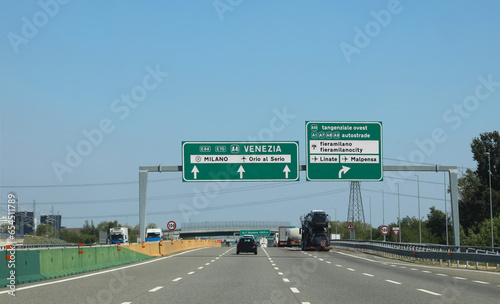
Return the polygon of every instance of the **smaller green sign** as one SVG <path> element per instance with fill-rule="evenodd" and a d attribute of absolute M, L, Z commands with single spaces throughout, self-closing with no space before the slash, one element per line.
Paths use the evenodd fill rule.
<path fill-rule="evenodd" d="M 261 236 L 266 235 L 270 235 L 270 230 L 240 230 L 240 236 L 247 235 Z"/>

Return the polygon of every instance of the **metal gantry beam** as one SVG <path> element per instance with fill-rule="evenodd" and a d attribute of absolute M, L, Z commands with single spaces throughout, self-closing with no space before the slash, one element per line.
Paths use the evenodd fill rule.
<path fill-rule="evenodd" d="M 441 166 L 437 165 L 433 166 L 416 166 L 406 165 L 402 166 L 394 165 L 384 165 L 384 171 L 415 171 L 438 172 L 448 172 L 449 174 L 451 203 L 452 207 L 452 219 L 454 242 L 455 246 L 460 246 L 459 219 L 458 194 L 458 171 L 457 166 Z M 182 172 L 182 166 L 139 166 L 139 215 L 140 235 L 141 241 L 145 241 L 146 216 L 147 190 L 148 172 Z M 300 165 L 300 171 L 306 171 L 306 165 Z"/>

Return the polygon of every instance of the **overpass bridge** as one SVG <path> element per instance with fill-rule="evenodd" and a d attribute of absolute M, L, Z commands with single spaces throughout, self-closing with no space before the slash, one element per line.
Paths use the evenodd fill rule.
<path fill-rule="evenodd" d="M 241 230 L 270 230 L 271 235 L 277 232 L 280 226 L 291 226 L 291 223 L 287 221 L 222 221 L 210 222 L 197 222 L 181 223 L 180 229 L 172 231 L 164 230 L 164 233 L 167 239 L 172 238 L 183 238 L 183 239 L 200 237 L 204 238 L 207 237 L 226 238 L 231 239 L 238 235 Z"/>

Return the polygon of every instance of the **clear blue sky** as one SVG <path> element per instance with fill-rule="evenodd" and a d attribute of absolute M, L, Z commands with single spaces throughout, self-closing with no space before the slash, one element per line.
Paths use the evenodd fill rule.
<path fill-rule="evenodd" d="M 80 227 L 85 219 L 114 220 L 135 225 L 138 221 L 138 167 L 148 165 L 181 165 L 181 141 L 225 141 L 264 140 L 299 141 L 301 165 L 305 163 L 305 121 L 382 121 L 384 129 L 384 164 L 401 164 L 400 159 L 428 164 L 451 165 L 475 169 L 470 148 L 471 141 L 481 133 L 499 129 L 500 97 L 500 22 L 498 1 L 291 1 L 285 3 L 276 1 L 71 1 L 42 0 L 38 1 L 4 1 L 0 6 L 0 216 L 6 215 L 8 192 L 15 191 L 19 196 L 22 210 L 31 211 L 33 199 L 37 201 L 37 212 L 48 215 L 52 208 L 63 217 L 63 226 Z M 165 228 L 168 221 L 185 222 L 245 220 L 286 220 L 298 225 L 299 216 L 313 209 L 325 209 L 334 219 L 346 220 L 350 183 L 306 182 L 304 172 L 298 183 L 230 183 L 194 213 L 183 211 L 185 206 L 193 206 L 193 194 L 206 188 L 206 184 L 181 182 L 181 173 L 149 174 L 147 221 Z M 361 184 L 367 222 L 369 217 L 368 204 L 371 195 L 373 226 L 382 224 L 381 190 L 385 191 L 385 222 L 396 222 L 397 210 L 396 182 L 400 182 L 402 215 L 417 216 L 417 187 L 413 173 L 403 177 L 387 171 L 383 182 L 366 182 Z M 443 173 L 421 173 L 422 216 L 427 215 L 430 205 L 444 210 Z M 68 156 L 79 147 L 84 155 L 80 159 Z M 270 124 L 277 119 L 282 125 L 270 132 Z M 305 199 L 296 197 L 326 192 L 330 193 Z M 249 202 L 247 207 L 232 208 L 222 207 Z M 89 146 L 85 133 L 92 135 L 94 143 Z"/>

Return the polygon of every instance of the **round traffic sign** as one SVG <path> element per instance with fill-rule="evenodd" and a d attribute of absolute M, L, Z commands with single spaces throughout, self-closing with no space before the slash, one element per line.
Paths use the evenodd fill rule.
<path fill-rule="evenodd" d="M 386 235 L 388 235 L 390 230 L 389 231 L 389 227 L 385 225 L 383 226 L 381 226 L 380 230 L 381 234 Z"/>
<path fill-rule="evenodd" d="M 167 228 L 170 230 L 175 230 L 176 228 L 176 223 L 173 221 L 169 221 L 167 224 Z"/>

